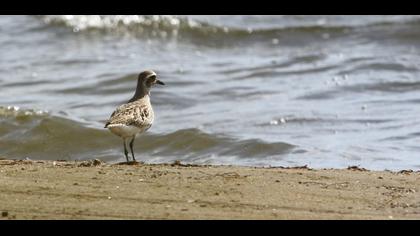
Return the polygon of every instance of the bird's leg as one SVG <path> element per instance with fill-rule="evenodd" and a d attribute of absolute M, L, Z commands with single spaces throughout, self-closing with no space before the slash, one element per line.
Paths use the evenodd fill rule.
<path fill-rule="evenodd" d="M 133 159 L 133 161 L 136 161 L 133 150 L 133 145 L 135 138 L 135 137 L 134 135 L 130 143 L 130 147 Z"/>
<path fill-rule="evenodd" d="M 124 152 L 127 162 L 129 162 L 128 156 L 128 152 L 126 146 L 126 139 L 123 139 L 124 147 Z"/>

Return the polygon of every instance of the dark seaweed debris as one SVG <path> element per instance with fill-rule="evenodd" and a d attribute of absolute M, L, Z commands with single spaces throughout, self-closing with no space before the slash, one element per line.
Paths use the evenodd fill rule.
<path fill-rule="evenodd" d="M 360 166 L 350 166 L 346 169 L 348 170 L 361 171 L 369 171 L 367 169 L 359 167 Z"/>
<path fill-rule="evenodd" d="M 92 160 L 84 161 L 77 166 L 81 167 L 85 167 L 98 166 L 103 164 L 104 162 L 98 159 L 96 159 Z"/>

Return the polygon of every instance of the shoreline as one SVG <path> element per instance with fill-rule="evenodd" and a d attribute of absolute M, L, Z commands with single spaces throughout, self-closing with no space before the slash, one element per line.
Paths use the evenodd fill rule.
<path fill-rule="evenodd" d="M 115 164 L 104 163 L 98 160 L 84 161 L 52 161 L 0 160 L 0 204 L 1 219 L 420 219 L 420 171 L 405 170 L 397 172 L 389 171 L 373 171 L 353 166 L 346 169 L 312 169 L 305 167 L 255 167 L 212 165 L 193 165 L 176 162 L 172 164 L 138 164 L 131 165 L 119 163 Z"/>

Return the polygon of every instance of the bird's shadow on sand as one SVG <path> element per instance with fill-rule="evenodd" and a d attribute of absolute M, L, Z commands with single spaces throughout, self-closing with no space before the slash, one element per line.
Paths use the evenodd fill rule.
<path fill-rule="evenodd" d="M 141 165 L 145 163 L 141 161 L 130 161 L 128 162 L 121 162 L 114 164 L 117 165 Z"/>

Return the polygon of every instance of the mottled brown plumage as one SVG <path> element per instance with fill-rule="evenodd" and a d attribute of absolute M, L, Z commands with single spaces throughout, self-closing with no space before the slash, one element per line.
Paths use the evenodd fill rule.
<path fill-rule="evenodd" d="M 150 127 L 152 125 L 154 117 L 154 113 L 152 107 L 148 104 L 141 100 L 133 102 L 124 104 L 117 108 L 112 114 L 108 122 L 106 123 L 105 128 L 122 125 L 133 126 L 140 128 L 146 127 Z"/>
<path fill-rule="evenodd" d="M 113 112 L 105 126 L 107 128 L 113 133 L 123 138 L 124 146 L 124 153 L 128 163 L 128 152 L 126 146 L 126 139 L 131 137 L 130 146 L 133 159 L 135 161 L 133 149 L 133 143 L 136 135 L 145 132 L 152 126 L 154 118 L 154 114 L 152 106 L 150 102 L 150 89 L 155 84 L 159 84 L 163 85 L 165 84 L 156 78 L 156 73 L 150 70 L 139 73 L 136 91 L 133 97 L 126 103 L 121 105 Z"/>

